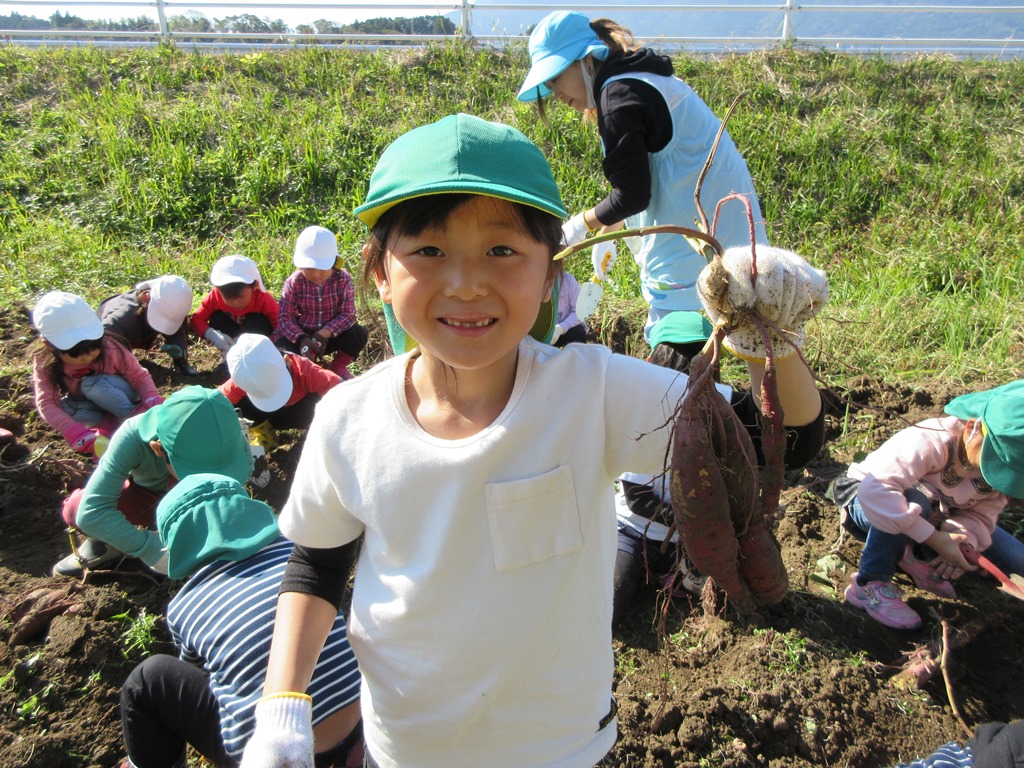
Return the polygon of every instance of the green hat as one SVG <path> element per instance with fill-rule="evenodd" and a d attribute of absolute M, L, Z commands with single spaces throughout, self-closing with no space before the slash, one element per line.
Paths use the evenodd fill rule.
<path fill-rule="evenodd" d="M 179 480 L 196 473 L 211 472 L 227 475 L 242 483 L 247 481 L 253 470 L 252 454 L 232 404 L 219 390 L 193 385 L 177 391 L 161 404 L 150 409 L 140 416 L 137 423 L 140 436 L 147 440 L 158 439 L 167 453 L 172 467 Z"/>
<path fill-rule="evenodd" d="M 159 534 L 168 552 L 168 575 L 175 579 L 185 578 L 200 567 L 216 560 L 243 560 L 275 540 L 280 535 L 274 512 L 266 503 L 251 498 L 241 483 L 231 477 L 209 473 L 192 474 L 177 484 L 160 500 L 156 515 Z"/>
<path fill-rule="evenodd" d="M 652 349 L 661 343 L 680 344 L 705 341 L 710 337 L 713 327 L 707 318 L 698 312 L 688 311 L 673 311 L 665 315 L 653 325 L 649 333 L 649 344 Z"/>
<path fill-rule="evenodd" d="M 1024 498 L 1024 381 L 1018 380 L 987 391 L 964 395 L 954 399 L 945 408 L 945 412 L 963 420 L 976 419 L 981 421 L 984 435 L 981 456 L 981 473 L 987 483 L 999 492 L 1014 498 Z"/>
<path fill-rule="evenodd" d="M 371 176 L 366 202 L 354 210 L 357 217 L 369 227 L 373 227 L 382 214 L 400 202 L 421 196 L 449 193 L 468 193 L 488 196 L 531 206 L 563 219 L 567 215 L 549 165 L 541 150 L 521 132 L 509 126 L 460 113 L 414 129 L 400 136 L 384 150 Z"/>

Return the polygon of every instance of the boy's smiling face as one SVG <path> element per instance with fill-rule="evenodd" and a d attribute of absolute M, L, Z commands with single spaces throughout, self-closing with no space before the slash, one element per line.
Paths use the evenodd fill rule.
<path fill-rule="evenodd" d="M 475 196 L 454 210 L 443 225 L 429 228 L 416 235 L 397 234 L 386 246 L 385 273 L 374 277 L 383 302 L 391 303 L 397 320 L 410 336 L 418 341 L 424 357 L 433 357 L 459 371 L 483 371 L 494 365 L 507 364 L 535 322 L 541 303 L 549 299 L 555 270 L 549 246 L 532 239 L 510 203 L 491 197 Z"/>

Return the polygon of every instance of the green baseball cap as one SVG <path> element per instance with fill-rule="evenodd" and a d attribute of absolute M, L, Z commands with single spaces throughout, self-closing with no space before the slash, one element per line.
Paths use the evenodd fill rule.
<path fill-rule="evenodd" d="M 266 503 L 251 498 L 241 483 L 230 477 L 212 473 L 192 474 L 178 483 L 159 501 L 156 514 L 158 531 L 168 553 L 168 575 L 175 579 L 185 578 L 200 567 L 218 560 L 242 561 L 275 540 L 280 534 L 273 510 Z"/>
<path fill-rule="evenodd" d="M 1024 498 L 1024 380 L 1018 380 L 986 391 L 967 394 L 954 399 L 944 409 L 946 413 L 964 420 L 976 419 L 981 421 L 984 435 L 980 462 L 982 475 L 987 483 L 999 492 L 1014 498 Z"/>
<path fill-rule="evenodd" d="M 227 475 L 244 484 L 250 476 L 254 465 L 252 454 L 232 404 L 219 390 L 193 385 L 177 391 L 163 402 L 138 417 L 137 427 L 141 437 L 147 441 L 157 439 L 167 453 L 174 472 L 180 480 L 192 474 L 211 472 Z"/>
<path fill-rule="evenodd" d="M 390 144 L 383 152 L 371 176 L 366 202 L 355 209 L 356 216 L 369 227 L 373 227 L 383 214 L 398 203 L 420 196 L 449 193 L 466 193 L 484 195 L 531 206 L 561 218 L 568 216 L 549 165 L 541 150 L 519 130 L 506 125 L 459 113 L 407 132 Z"/>
<path fill-rule="evenodd" d="M 713 327 L 707 318 L 698 312 L 688 311 L 673 311 L 665 315 L 652 326 L 649 335 L 649 344 L 652 349 L 661 343 L 680 344 L 705 341 L 710 337 Z"/>

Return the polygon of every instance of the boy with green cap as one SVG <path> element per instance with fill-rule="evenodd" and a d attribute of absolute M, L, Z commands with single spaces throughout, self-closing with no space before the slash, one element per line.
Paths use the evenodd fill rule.
<path fill-rule="evenodd" d="M 839 505 L 844 526 L 865 545 L 858 568 L 844 594 L 847 602 L 864 610 L 877 621 L 892 628 L 911 629 L 921 626 L 922 619 L 905 601 L 892 579 L 897 567 L 909 575 L 917 587 L 949 599 L 957 597 L 951 581 L 975 567 L 966 560 L 962 551 L 965 545 L 983 553 L 1005 572 L 1024 574 L 1024 544 L 996 524 L 1009 498 L 1024 498 L 1024 381 L 1015 381 L 993 389 L 956 397 L 944 409 L 946 416 L 928 419 L 899 432 L 861 461 L 851 464 L 845 477 L 835 481 L 830 492 Z"/>
<path fill-rule="evenodd" d="M 168 576 L 187 580 L 171 601 L 165 617 L 180 656 L 158 655 L 146 659 L 131 672 L 121 691 L 122 728 L 129 756 L 127 766 L 176 768 L 185 765 L 185 748 L 188 743 L 215 766 L 235 766 L 254 727 L 253 713 L 264 682 L 278 592 L 292 544 L 280 535 L 273 511 L 266 503 L 251 498 L 237 478 L 201 472 L 183 479 L 163 497 L 157 509 L 157 527 L 167 552 Z M 362 765 L 359 702 L 360 673 L 348 642 L 344 617 L 337 613 L 307 692 L 313 697 L 313 745 L 317 765 Z"/>
<path fill-rule="evenodd" d="M 128 419 L 114 432 L 107 449 L 84 488 L 74 491 L 63 504 L 62 515 L 67 525 L 82 532 L 87 538 L 53 568 L 54 575 L 80 577 L 86 569 L 95 569 L 128 555 L 138 558 L 158 572 L 166 573 L 166 556 L 157 533 L 152 528 L 156 503 L 175 481 L 198 472 L 213 471 L 230 476 L 244 483 L 253 472 L 253 457 L 232 405 L 220 391 L 194 385 L 179 390 L 161 404 L 140 415 Z"/>

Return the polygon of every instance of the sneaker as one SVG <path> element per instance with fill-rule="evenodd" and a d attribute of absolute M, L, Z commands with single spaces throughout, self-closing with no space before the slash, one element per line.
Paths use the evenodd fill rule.
<path fill-rule="evenodd" d="M 937 577 L 933 567 L 926 562 L 915 557 L 912 544 L 908 544 L 901 559 L 898 564 L 901 569 L 910 576 L 914 583 L 918 588 L 932 593 L 940 597 L 951 599 L 956 599 L 956 593 L 953 584 L 948 580 Z"/>
<path fill-rule="evenodd" d="M 86 538 L 77 548 L 77 552 L 73 552 L 55 565 L 52 570 L 53 575 L 74 578 L 82 578 L 86 570 L 96 570 L 120 560 L 126 555 L 117 549 L 93 538 Z"/>
<path fill-rule="evenodd" d="M 915 629 L 921 625 L 923 619 L 903 600 L 901 591 L 889 581 L 872 581 L 862 586 L 857 583 L 858 572 L 851 575 L 851 582 L 844 592 L 844 597 L 847 602 L 866 611 L 873 619 L 886 626 L 898 629 Z"/>

